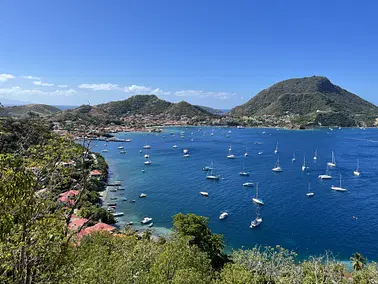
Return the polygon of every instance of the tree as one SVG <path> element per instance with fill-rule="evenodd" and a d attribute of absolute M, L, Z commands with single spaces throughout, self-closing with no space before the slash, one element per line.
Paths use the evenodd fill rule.
<path fill-rule="evenodd" d="M 350 260 L 353 265 L 354 270 L 357 271 L 362 270 L 366 264 L 367 262 L 366 258 L 363 257 L 360 253 L 356 252 L 350 259 Z"/>
<path fill-rule="evenodd" d="M 208 226 L 208 219 L 202 216 L 198 216 L 194 214 L 186 214 L 178 213 L 173 217 L 173 221 L 174 231 L 180 236 L 186 237 L 190 237 L 189 244 L 198 246 L 197 247 L 201 250 L 205 252 L 209 255 L 213 267 L 217 269 L 221 268 L 227 261 L 227 256 L 221 252 L 224 248 L 224 243 L 223 236 L 218 234 L 213 234 Z"/>

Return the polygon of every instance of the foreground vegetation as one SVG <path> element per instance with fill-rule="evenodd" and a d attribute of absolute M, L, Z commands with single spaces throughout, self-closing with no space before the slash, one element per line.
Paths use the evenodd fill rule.
<path fill-rule="evenodd" d="M 376 263 L 367 264 L 365 259 L 357 253 L 351 259 L 354 268 L 354 272 L 348 273 L 342 263 L 336 262 L 331 256 L 314 257 L 302 262 L 297 262 L 295 253 L 280 247 L 259 247 L 249 250 L 238 250 L 229 255 L 224 254 L 224 241 L 222 236 L 211 232 L 206 218 L 192 214 L 178 214 L 173 217 L 173 234 L 168 238 L 152 238 L 150 230 L 140 235 L 128 228 L 111 233 L 105 232 L 96 232 L 77 240 L 77 232 L 67 228 L 74 211 L 83 214 L 93 222 L 103 218 L 96 197 L 103 184 L 88 177 L 88 173 L 95 167 L 107 171 L 106 164 L 98 157 L 96 166 L 90 157 L 88 148 L 84 148 L 65 138 L 57 137 L 45 126 L 36 121 L 19 121 L 7 120 L 1 122 L 0 187 L 0 283 L 218 283 L 378 283 L 378 268 Z M 80 186 L 80 193 L 72 207 L 62 206 L 57 199 L 59 193 L 71 187 L 74 179 Z M 60 161 L 75 161 L 75 167 L 61 167 Z"/>

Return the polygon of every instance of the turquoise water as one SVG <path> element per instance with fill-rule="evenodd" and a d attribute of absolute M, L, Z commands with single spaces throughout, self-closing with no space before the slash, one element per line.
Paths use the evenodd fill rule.
<path fill-rule="evenodd" d="M 137 223 L 145 216 L 153 217 L 154 231 L 161 233 L 166 233 L 172 222 L 171 216 L 179 212 L 188 213 L 190 212 L 208 217 L 210 226 L 214 232 L 224 234 L 228 248 L 246 248 L 258 245 L 280 245 L 286 248 L 295 250 L 301 257 L 322 254 L 327 250 L 332 251 L 338 259 L 348 259 L 356 250 L 365 255 L 370 259 L 377 259 L 378 251 L 378 131 L 374 129 L 361 130 L 357 129 L 298 131 L 267 129 L 265 135 L 261 129 L 214 128 L 214 136 L 209 135 L 213 128 L 168 128 L 162 134 L 144 133 L 120 133 L 116 136 L 124 139 L 131 138 L 132 142 L 126 143 L 111 142 L 108 146 L 109 152 L 103 154 L 110 166 L 110 180 L 121 180 L 126 190 L 108 193 L 107 200 L 112 197 L 135 199 L 136 203 L 117 200 L 117 210 L 126 214 L 118 220 L 121 226 L 130 221 Z M 260 197 L 264 200 L 265 204 L 261 211 L 263 222 L 258 228 L 249 229 L 250 221 L 256 217 L 256 206 L 250 201 L 255 194 L 255 189 L 241 186 L 246 181 L 259 182 Z M 325 174 L 326 164 L 331 158 L 331 151 L 335 152 L 337 167 L 331 170 L 332 180 L 324 181 L 318 179 L 318 174 Z M 209 164 L 214 161 L 217 173 L 223 178 L 218 181 L 207 180 L 201 168 Z M 139 151 L 146 142 L 151 146 L 150 152 L 152 165 L 144 166 L 145 157 Z M 336 192 L 331 190 L 331 184 L 339 185 L 339 174 L 342 174 L 343 186 L 347 188 L 348 192 Z M 283 173 L 275 173 L 271 170 L 277 159 L 279 155 Z M 353 176 L 357 160 L 360 159 L 361 177 Z M 246 171 L 250 172 L 250 177 L 242 177 L 238 174 L 242 166 L 243 160 Z M 306 174 L 300 170 L 306 154 L 309 168 Z M 230 144 L 236 157 L 233 161 L 226 158 Z M 306 196 L 309 181 L 314 195 L 311 199 Z M 225 211 L 229 213 L 228 219 L 218 220 L 220 213 Z M 98 142 L 98 146 L 93 149 L 100 152 L 104 147 L 104 142 Z M 182 150 L 188 148 L 191 156 L 184 159 Z M 120 144 L 124 146 L 127 153 L 122 155 L 117 148 Z M 279 141 L 279 153 L 274 155 L 274 148 Z M 315 149 L 319 149 L 316 163 L 313 159 Z M 209 198 L 201 196 L 200 191 L 209 192 Z M 142 199 L 138 198 L 141 193 L 146 193 L 148 198 Z M 296 162 L 292 162 L 293 151 L 296 153 Z M 185 131 L 185 137 L 180 139 L 180 131 Z M 250 155 L 244 158 L 245 147 Z M 173 144 L 179 147 L 173 149 Z"/>

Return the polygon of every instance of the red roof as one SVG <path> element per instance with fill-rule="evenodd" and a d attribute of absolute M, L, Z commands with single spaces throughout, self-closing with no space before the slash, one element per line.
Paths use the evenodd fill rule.
<path fill-rule="evenodd" d="M 73 205 L 75 202 L 73 198 L 74 197 L 79 194 L 79 191 L 77 190 L 70 190 L 68 191 L 60 194 L 59 202 L 66 203 L 70 205 Z"/>
<path fill-rule="evenodd" d="M 94 232 L 105 231 L 111 232 L 111 231 L 115 230 L 115 227 L 112 226 L 104 223 L 98 223 L 93 226 L 89 227 L 88 227 L 80 231 L 79 236 L 79 238 L 84 237 L 82 236 L 88 235 Z"/>
<path fill-rule="evenodd" d="M 90 173 L 91 176 L 97 176 L 102 175 L 102 172 L 98 170 L 92 170 Z"/>
<path fill-rule="evenodd" d="M 73 216 L 72 214 L 71 221 L 68 226 L 69 226 L 70 229 L 74 229 L 76 230 L 83 226 L 84 224 L 88 222 L 88 219 L 84 218 L 80 218 L 76 216 L 75 217 L 77 218 L 74 218 L 74 214 Z"/>
<path fill-rule="evenodd" d="M 79 191 L 77 190 L 70 190 L 66 192 L 60 194 L 59 196 L 63 197 L 63 196 L 67 197 L 71 197 L 75 196 L 79 194 Z"/>

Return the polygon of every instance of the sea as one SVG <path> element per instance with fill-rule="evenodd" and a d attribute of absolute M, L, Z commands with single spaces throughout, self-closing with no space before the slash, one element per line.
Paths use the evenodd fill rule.
<path fill-rule="evenodd" d="M 168 234 L 172 226 L 172 216 L 178 213 L 194 213 L 208 218 L 209 226 L 214 233 L 223 234 L 228 250 L 258 246 L 280 246 L 294 251 L 302 258 L 321 255 L 331 251 L 338 260 L 347 260 L 354 252 L 360 252 L 371 260 L 378 260 L 378 129 L 335 129 L 289 130 L 269 128 L 243 128 L 180 127 L 176 128 L 163 128 L 162 133 L 117 133 L 116 138 L 131 139 L 131 142 L 109 142 L 107 146 L 99 140 L 92 150 L 102 153 L 109 165 L 110 181 L 120 181 L 125 189 L 107 193 L 105 202 L 117 202 L 117 212 L 124 212 L 124 216 L 118 218 L 118 226 L 122 227 L 132 220 L 136 229 L 147 228 L 139 223 L 146 216 L 153 218 L 153 229 L 156 234 Z M 259 196 L 265 203 L 259 212 L 263 220 L 260 226 L 250 229 L 250 222 L 257 217 L 257 205 L 251 202 L 256 193 L 255 187 L 243 187 L 244 182 L 258 183 Z M 329 170 L 333 180 L 321 180 L 317 177 L 327 171 L 326 163 L 330 161 L 333 150 L 337 166 Z M 217 175 L 221 176 L 220 180 L 208 180 L 202 168 L 213 163 Z M 152 147 L 149 151 L 151 166 L 144 165 L 146 150 L 140 151 L 147 144 Z M 340 176 L 345 192 L 331 191 L 331 185 L 340 186 Z M 279 158 L 283 171 L 279 173 L 271 171 Z M 358 178 L 353 173 L 357 166 L 358 159 L 361 174 Z M 218 219 L 222 212 L 228 212 L 228 217 L 223 220 Z M 240 176 L 243 166 L 250 176 Z M 190 157 L 183 157 L 183 149 L 189 150 Z M 314 196 L 307 197 L 309 183 Z M 228 160 L 229 148 L 236 158 Z M 301 170 L 304 160 L 306 156 L 306 172 Z M 119 146 L 123 146 L 126 153 L 121 155 Z M 147 198 L 138 198 L 141 193 L 147 194 Z M 208 192 L 208 197 L 201 196 L 200 192 Z M 273 153 L 278 143 L 278 153 Z M 296 162 L 291 161 L 295 152 Z M 318 157 L 314 161 L 315 151 Z M 102 152 L 106 147 L 109 152 Z"/>

